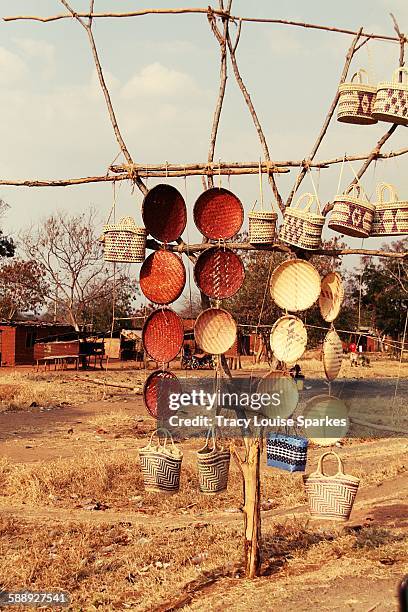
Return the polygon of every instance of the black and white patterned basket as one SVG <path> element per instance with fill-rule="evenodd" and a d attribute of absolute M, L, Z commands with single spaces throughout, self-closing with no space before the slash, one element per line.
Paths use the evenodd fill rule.
<path fill-rule="evenodd" d="M 158 429 L 151 434 L 149 442 L 147 446 L 139 450 L 139 456 L 144 482 L 145 490 L 151 492 L 174 493 L 179 491 L 181 466 L 183 454 L 174 444 L 171 433 L 164 429 Z M 159 432 L 163 432 L 164 443 L 160 440 Z M 157 433 L 157 443 L 153 443 L 153 436 Z M 171 446 L 167 446 L 168 439 L 170 439 Z"/>
<path fill-rule="evenodd" d="M 269 432 L 267 440 L 267 466 L 274 467 L 291 472 L 304 472 L 306 467 L 308 442 L 306 438 L 291 435 Z"/>

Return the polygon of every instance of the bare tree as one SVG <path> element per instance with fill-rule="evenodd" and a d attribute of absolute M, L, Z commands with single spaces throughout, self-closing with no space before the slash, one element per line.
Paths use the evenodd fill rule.
<path fill-rule="evenodd" d="M 3 263 L 0 267 L 0 317 L 9 320 L 14 318 L 16 314 L 27 313 L 38 313 L 40 309 L 44 306 L 49 287 L 45 279 L 46 275 L 45 269 L 40 263 L 33 261 L 24 261 L 17 259 L 7 263 Z"/>

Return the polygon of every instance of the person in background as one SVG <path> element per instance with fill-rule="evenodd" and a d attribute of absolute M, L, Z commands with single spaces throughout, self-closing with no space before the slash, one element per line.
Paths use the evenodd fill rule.
<path fill-rule="evenodd" d="M 353 340 L 349 345 L 350 363 L 352 367 L 358 365 L 357 358 L 357 346 L 355 342 Z"/>

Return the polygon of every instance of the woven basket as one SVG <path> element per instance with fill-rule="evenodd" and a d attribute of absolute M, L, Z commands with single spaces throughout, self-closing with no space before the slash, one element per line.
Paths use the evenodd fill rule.
<path fill-rule="evenodd" d="M 203 293 L 213 299 L 223 299 L 231 297 L 241 288 L 245 278 L 245 273 L 243 264 L 239 256 L 231 250 L 226 248 L 211 247 L 199 255 L 194 270 L 194 275 L 196 284 Z"/>
<path fill-rule="evenodd" d="M 168 251 L 161 250 L 153 253 L 145 260 L 141 268 L 140 275 L 140 286 L 143 293 L 148 300 L 157 304 L 170 304 L 179 298 L 184 288 L 186 280 L 186 271 L 184 265 L 180 256 Z"/>
<path fill-rule="evenodd" d="M 242 225 L 244 217 L 244 212 L 243 207 L 239 199 L 234 194 L 227 190 L 222 188 L 211 188 L 200 195 L 194 206 L 194 220 L 197 227 L 201 233 L 209 239 L 219 240 L 220 239 L 230 239 L 238 233 Z"/>
<path fill-rule="evenodd" d="M 287 315 L 277 320 L 272 328 L 270 336 L 270 342 L 271 348 L 275 356 L 278 360 L 287 364 L 292 364 L 302 357 L 307 345 L 307 332 L 303 323 L 298 317 Z"/>
<path fill-rule="evenodd" d="M 177 393 L 181 393 L 181 385 L 176 376 L 170 371 L 158 370 L 151 373 L 144 384 L 143 396 L 145 405 L 149 414 L 154 418 L 165 419 L 170 413 L 168 407 L 168 400 L 167 396 L 172 392 Z M 164 393 L 164 389 L 159 388 L 161 381 L 166 381 L 166 389 L 168 392 Z"/>
<path fill-rule="evenodd" d="M 267 466 L 285 470 L 291 472 L 304 472 L 306 467 L 307 457 L 308 440 L 302 437 L 272 432 L 269 432 L 267 439 Z"/>
<path fill-rule="evenodd" d="M 197 451 L 197 463 L 199 482 L 199 487 L 201 492 L 208 495 L 213 495 L 224 492 L 227 488 L 230 460 L 230 451 L 220 446 L 217 442 L 214 432 L 212 430 L 212 449 L 209 440 L 209 435 L 207 435 L 205 444 L 201 449 Z"/>
<path fill-rule="evenodd" d="M 377 201 L 375 208 L 374 218 L 371 232 L 371 236 L 389 236 L 404 235 L 408 234 L 408 200 L 402 201 L 399 199 L 394 186 L 386 183 L 381 183 L 377 188 Z M 384 191 L 389 191 L 389 199 L 384 201 Z"/>
<path fill-rule="evenodd" d="M 347 407 L 343 401 L 333 396 L 324 394 L 314 397 L 307 402 L 304 411 L 304 418 L 320 421 L 318 425 L 312 425 L 306 429 L 306 434 L 309 440 L 320 446 L 331 446 L 346 436 L 349 426 Z M 344 425 L 340 423 L 335 426 L 325 425 L 325 418 L 330 419 L 344 420 L 347 423 Z"/>
<path fill-rule="evenodd" d="M 181 466 L 183 455 L 182 451 L 175 446 L 170 432 L 164 429 L 157 429 L 150 437 L 148 445 L 139 450 L 139 455 L 145 490 L 151 492 L 174 493 L 179 491 Z M 164 437 L 164 444 L 160 439 L 159 434 L 156 443 L 153 443 L 153 436 L 163 431 Z M 167 444 L 168 439 L 170 439 L 171 445 Z"/>
<path fill-rule="evenodd" d="M 376 97 L 377 88 L 367 83 L 363 83 L 363 74 L 368 82 L 368 76 L 365 70 L 361 69 L 353 75 L 350 83 L 345 83 L 339 86 L 339 99 L 337 119 L 341 122 L 356 124 L 376 124 L 378 120 L 372 117 L 373 108 Z"/>
<path fill-rule="evenodd" d="M 280 370 L 275 370 L 267 373 L 259 382 L 257 388 L 257 393 L 267 393 L 270 397 L 278 392 L 280 399 L 280 404 L 276 406 L 272 403 L 266 407 L 262 407 L 260 411 L 265 416 L 269 418 L 274 418 L 278 416 L 285 418 L 293 414 L 299 402 L 299 391 L 296 383 L 290 375 Z"/>
<path fill-rule="evenodd" d="M 216 308 L 211 308 L 202 312 L 198 317 L 195 323 L 194 330 L 195 339 L 199 347 L 205 352 L 209 354 L 217 355 L 225 353 L 233 346 L 236 339 L 237 331 L 237 325 L 232 315 L 225 310 Z"/>
<path fill-rule="evenodd" d="M 104 243 L 104 261 L 124 263 L 140 263 L 144 261 L 146 244 L 146 229 L 142 227 L 137 227 L 132 217 L 124 217 L 116 224 L 106 224 L 103 229 L 104 234 L 100 241 Z"/>
<path fill-rule="evenodd" d="M 373 117 L 379 120 L 404 125 L 408 125 L 408 68 L 401 67 L 395 70 L 391 82 L 380 82 L 377 87 L 377 92 L 373 112 Z M 399 75 L 402 75 L 403 82 L 399 82 Z"/>
<path fill-rule="evenodd" d="M 374 214 L 375 206 L 368 201 L 360 197 L 361 191 L 360 186 L 354 184 L 347 189 L 344 194 L 335 196 L 333 209 L 328 227 L 343 234 L 354 237 L 368 237 L 371 231 Z"/>
<path fill-rule="evenodd" d="M 184 334 L 184 328 L 182 319 L 175 312 L 170 309 L 160 309 L 153 312 L 147 319 L 144 325 L 142 333 L 142 340 L 144 348 L 150 357 L 157 362 L 164 363 L 169 363 L 177 356 L 183 346 Z"/>
<path fill-rule="evenodd" d="M 325 217 L 321 215 L 319 204 L 316 196 L 310 193 L 304 193 L 297 201 L 295 205 L 285 209 L 283 223 L 280 231 L 279 238 L 284 242 L 298 247 L 304 249 L 311 250 L 318 249 L 321 245 L 321 237 L 323 228 L 325 221 Z M 300 205 L 305 198 L 309 198 L 307 203 L 302 210 Z M 315 202 L 317 213 L 311 212 L 311 208 Z"/>
<path fill-rule="evenodd" d="M 322 356 L 324 369 L 326 377 L 330 382 L 337 378 L 341 368 L 343 356 L 343 348 L 341 340 L 336 331 L 333 329 L 328 332 L 323 343 Z"/>
<path fill-rule="evenodd" d="M 344 297 L 344 286 L 340 275 L 336 272 L 330 272 L 322 279 L 321 286 L 321 292 L 319 298 L 319 305 L 321 314 L 323 319 L 328 322 L 333 322 L 338 316 Z"/>
<path fill-rule="evenodd" d="M 358 489 L 360 480 L 357 477 L 345 474 L 342 461 L 338 455 L 332 450 L 321 455 L 318 462 L 318 466 L 316 471 L 308 475 L 303 476 L 304 483 L 310 509 L 310 513 L 313 518 L 346 521 L 349 519 Z M 337 459 L 338 465 L 338 470 L 336 474 L 330 476 L 325 474 L 323 470 L 323 461 L 328 455 L 332 455 Z"/>
<path fill-rule="evenodd" d="M 257 211 L 254 210 L 248 213 L 249 223 L 249 242 L 252 244 L 273 244 L 275 240 L 276 226 L 278 215 L 272 211 L 261 210 Z"/>
<path fill-rule="evenodd" d="M 176 241 L 181 235 L 186 227 L 187 217 L 186 205 L 183 197 L 177 189 L 170 185 L 160 184 L 150 190 L 145 197 L 143 202 L 142 213 L 144 223 L 149 234 L 158 240 L 165 243 Z"/>
<path fill-rule="evenodd" d="M 309 308 L 318 300 L 321 289 L 320 275 L 314 266 L 306 261 L 298 259 L 285 261 L 276 268 L 273 273 L 270 280 L 270 289 L 272 298 L 277 305 L 281 308 L 289 311 L 296 312 L 305 310 Z"/>

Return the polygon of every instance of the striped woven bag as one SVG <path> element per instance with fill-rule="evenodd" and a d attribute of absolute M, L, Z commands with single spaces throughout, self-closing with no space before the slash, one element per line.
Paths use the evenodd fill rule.
<path fill-rule="evenodd" d="M 267 463 L 268 467 L 273 467 L 285 470 L 291 472 L 305 472 L 307 457 L 308 439 L 295 435 L 282 434 L 269 431 L 267 441 Z"/>
<path fill-rule="evenodd" d="M 205 444 L 197 453 L 197 462 L 200 491 L 205 494 L 212 495 L 223 492 L 227 489 L 230 459 L 230 450 L 222 448 L 218 443 L 213 429 L 208 432 Z M 210 435 L 212 442 L 212 449 L 210 443 Z"/>
<path fill-rule="evenodd" d="M 158 429 L 151 434 L 148 445 L 139 450 L 139 456 L 144 482 L 145 490 L 152 492 L 174 493 L 179 490 L 181 466 L 183 455 L 182 451 L 175 446 L 170 432 L 165 429 Z M 157 443 L 153 444 L 153 436 L 157 433 Z M 163 433 L 164 443 L 160 437 L 160 432 Z M 171 442 L 171 446 L 166 445 L 169 438 Z"/>
<path fill-rule="evenodd" d="M 375 210 L 373 223 L 372 227 L 371 236 L 385 236 L 404 235 L 408 234 L 408 200 L 400 200 L 394 186 L 387 183 L 380 183 L 377 187 L 377 201 L 375 205 Z M 384 192 L 388 190 L 388 199 L 384 200 Z"/>
<path fill-rule="evenodd" d="M 284 220 L 281 228 L 279 237 L 282 241 L 300 248 L 310 250 L 318 249 L 321 244 L 321 238 L 323 227 L 325 222 L 325 218 L 321 213 L 318 200 L 314 194 L 306 193 L 299 198 L 294 206 L 287 207 L 284 212 Z M 309 198 L 307 203 L 302 209 L 300 205 L 305 198 Z M 312 212 L 311 207 L 316 202 L 316 212 Z"/>

